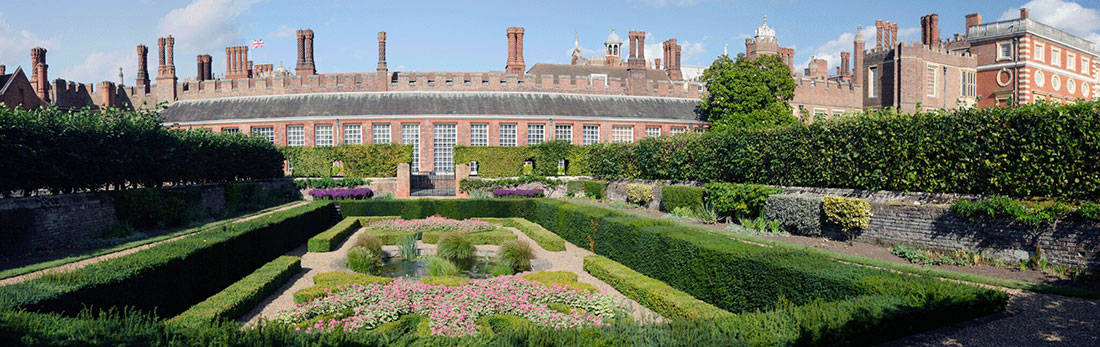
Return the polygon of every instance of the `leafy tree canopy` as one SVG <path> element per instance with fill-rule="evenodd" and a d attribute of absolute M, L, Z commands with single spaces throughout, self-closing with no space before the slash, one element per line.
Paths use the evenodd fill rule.
<path fill-rule="evenodd" d="M 788 101 L 793 98 L 795 85 L 788 66 L 776 56 L 761 56 L 756 59 L 749 59 L 739 53 L 735 61 L 726 55 L 720 56 L 701 76 L 706 85 L 707 93 L 699 103 L 699 111 L 712 125 L 712 130 L 725 131 L 733 129 L 755 129 L 799 124 L 799 119 L 792 114 Z"/>

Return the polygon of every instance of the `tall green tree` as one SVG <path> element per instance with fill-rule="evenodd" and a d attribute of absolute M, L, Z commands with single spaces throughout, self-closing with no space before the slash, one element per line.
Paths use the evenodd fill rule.
<path fill-rule="evenodd" d="M 722 55 L 701 75 L 708 92 L 699 103 L 699 111 L 712 125 L 712 129 L 719 131 L 727 131 L 733 129 L 755 129 L 799 124 L 799 119 L 792 114 L 788 101 L 794 97 L 795 84 L 787 65 L 776 56 L 761 56 L 756 59 L 749 59 L 739 53 L 735 61 L 726 55 Z"/>

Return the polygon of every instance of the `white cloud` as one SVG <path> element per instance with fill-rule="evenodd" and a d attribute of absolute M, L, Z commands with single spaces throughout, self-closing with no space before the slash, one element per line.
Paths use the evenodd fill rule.
<path fill-rule="evenodd" d="M 296 37 L 297 33 L 297 29 L 284 25 L 282 25 L 275 31 L 268 35 L 272 37 L 277 38 L 283 38 Z"/>
<path fill-rule="evenodd" d="M 8 71 L 13 71 L 16 65 L 21 65 L 21 62 L 30 63 L 30 49 L 36 47 L 42 47 L 48 50 L 53 49 L 59 46 L 59 39 L 44 39 L 27 30 L 18 30 L 11 27 L 4 18 L 4 14 L 0 12 L 0 64 L 8 64 Z M 29 78 L 30 70 L 30 66 L 23 66 L 23 67 Z"/>
<path fill-rule="evenodd" d="M 1085 38 L 1094 42 L 1100 42 L 1100 12 L 1095 9 L 1086 8 L 1075 2 L 1059 0 L 1032 0 L 1020 7 L 1029 9 L 1029 18 Z M 1009 9 L 1002 13 L 1000 20 L 1019 18 L 1019 7 Z"/>
<path fill-rule="evenodd" d="M 56 74 L 51 73 L 52 76 L 58 76 L 66 80 L 84 83 L 95 84 L 102 81 L 111 81 L 117 83 L 119 67 L 123 67 L 128 86 L 133 83 L 135 74 L 133 62 L 136 61 L 136 54 L 131 50 L 116 50 L 107 52 L 94 52 L 88 55 L 86 59 L 82 62 L 64 69 L 60 74 Z M 182 76 L 187 74 L 182 72 L 177 69 L 177 74 Z"/>
<path fill-rule="evenodd" d="M 701 0 L 636 0 L 636 1 L 648 6 L 655 7 L 678 6 L 690 6 L 698 4 Z"/>
<path fill-rule="evenodd" d="M 260 0 L 194 0 L 191 4 L 171 11 L 160 19 L 158 30 L 161 35 L 173 35 L 179 48 L 203 52 L 211 51 L 215 52 L 229 45 L 240 44 L 245 44 L 234 22 L 236 18 Z"/>

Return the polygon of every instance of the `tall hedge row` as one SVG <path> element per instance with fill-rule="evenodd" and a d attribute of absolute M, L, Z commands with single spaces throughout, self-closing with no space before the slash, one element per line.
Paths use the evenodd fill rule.
<path fill-rule="evenodd" d="M 539 176 L 559 176 L 558 166 L 559 160 L 563 159 L 567 161 L 565 175 L 570 176 L 588 175 L 588 166 L 586 161 L 588 148 L 581 146 L 575 146 L 565 141 L 551 141 L 535 145 L 515 147 L 491 146 L 455 146 L 454 160 L 455 164 L 467 164 L 471 162 L 478 162 L 478 177 L 513 177 L 523 175 L 523 166 L 526 161 L 531 160 L 534 165 L 532 175 Z"/>
<path fill-rule="evenodd" d="M 165 183 L 198 183 L 279 177 L 282 173 L 282 154 L 266 140 L 238 134 L 215 133 L 203 130 L 170 130 L 161 125 L 159 115 L 154 111 L 127 111 L 111 108 L 103 112 L 86 109 L 71 112 L 53 108 L 40 108 L 28 111 L 17 109 L 0 108 L 0 152 L 4 156 L 0 163 L 0 195 L 17 190 L 29 191 L 43 189 L 59 192 L 102 189 L 109 185 L 117 186 L 130 185 L 159 186 Z"/>
<path fill-rule="evenodd" d="M 345 176 L 358 178 L 367 177 L 396 177 L 396 168 L 399 163 L 411 163 L 412 153 L 412 146 L 392 143 L 382 144 L 344 145 L 333 147 L 280 147 L 279 150 L 285 155 L 291 166 L 293 175 L 300 177 L 329 177 L 340 174 Z M 342 163 L 342 167 L 336 167 L 332 164 L 338 161 Z"/>

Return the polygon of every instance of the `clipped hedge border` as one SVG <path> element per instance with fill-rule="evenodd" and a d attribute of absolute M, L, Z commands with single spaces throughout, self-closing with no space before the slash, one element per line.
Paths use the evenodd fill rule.
<path fill-rule="evenodd" d="M 210 323 L 221 320 L 232 320 L 245 314 L 261 301 L 280 287 L 292 276 L 301 271 L 301 258 L 291 256 L 280 256 L 239 281 L 233 284 L 220 292 L 193 306 L 186 311 L 168 320 L 167 324 L 173 324 L 193 326 Z"/>
<path fill-rule="evenodd" d="M 21 308 L 29 310 L 56 312 L 78 312 L 84 307 L 107 308 L 117 306 L 130 306 L 143 311 L 154 311 L 167 317 L 176 315 L 239 280 L 267 262 L 301 245 L 309 237 L 329 225 L 333 206 L 331 202 L 313 202 L 246 221 L 225 225 L 128 255 L 89 265 L 71 272 L 49 275 L 12 285 L 0 287 L 0 308 Z"/>
<path fill-rule="evenodd" d="M 605 257 L 596 255 L 590 255 L 583 258 L 583 269 L 590 274 L 607 283 L 626 296 L 666 318 L 677 319 L 719 318 L 733 316 L 729 312 L 699 300 L 684 292 L 676 289 L 663 282 L 653 279 Z"/>
<path fill-rule="evenodd" d="M 665 211 L 673 211 L 675 208 L 682 207 L 693 209 L 703 208 L 703 198 L 705 189 L 701 187 L 685 186 L 663 186 L 661 190 L 662 201 L 661 202 L 662 206 Z"/>
<path fill-rule="evenodd" d="M 376 283 L 387 283 L 393 280 L 390 278 L 354 273 L 336 272 L 326 272 L 315 275 L 313 279 L 314 286 L 299 290 L 293 293 L 293 299 L 295 304 L 301 304 L 325 295 L 334 290 L 344 288 L 351 284 L 356 284 L 366 285 Z"/>
<path fill-rule="evenodd" d="M 500 223 L 506 227 L 512 227 L 518 229 L 533 240 L 541 247 L 548 251 L 555 252 L 566 251 L 565 240 L 559 236 L 537 224 L 522 218 L 476 218 L 478 219 L 493 223 Z"/>
<path fill-rule="evenodd" d="M 345 218 L 331 228 L 309 239 L 307 247 L 309 252 L 328 252 L 336 250 L 341 242 L 345 240 L 356 231 L 370 222 L 387 219 L 395 219 L 395 216 L 388 216 L 384 217 Z"/>

